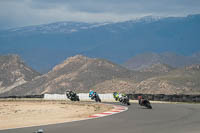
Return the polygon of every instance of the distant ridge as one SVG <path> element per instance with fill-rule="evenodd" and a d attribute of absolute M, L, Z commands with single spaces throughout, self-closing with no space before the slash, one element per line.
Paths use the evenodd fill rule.
<path fill-rule="evenodd" d="M 160 76 L 153 77 L 143 81 L 138 84 L 137 85 L 135 91 L 135 92 L 139 93 L 154 94 L 191 94 L 195 95 L 196 94 L 200 94 L 200 65 L 192 65 L 187 67 L 176 69 L 164 75 Z"/>
<path fill-rule="evenodd" d="M 29 82 L 15 88 L 9 92 L 2 95 L 20 95 L 33 94 L 54 93 L 63 93 L 68 89 L 84 92 L 87 92 L 95 85 L 106 80 L 108 80 L 116 78 L 132 78 L 130 77 L 134 75 L 133 74 L 132 72 L 122 67 L 112 63 L 106 60 L 100 59 L 90 58 L 80 55 L 76 55 L 78 56 L 71 57 L 66 60 L 62 63 L 58 65 L 57 65 L 49 72 L 48 73 L 36 78 Z"/>
<path fill-rule="evenodd" d="M 156 64 L 152 64 L 151 66 L 141 69 L 140 68 L 140 72 L 147 72 L 162 73 L 167 73 L 175 69 L 176 68 L 174 68 L 170 66 L 165 64 L 158 63 Z"/>
<path fill-rule="evenodd" d="M 192 15 L 184 17 L 174 17 L 160 18 L 148 17 L 135 20 L 113 23 L 92 23 L 70 22 L 60 22 L 48 24 L 18 28 L 0 31 L 0 54 L 5 54 L 12 53 L 20 55 L 24 59 L 26 63 L 34 69 L 40 72 L 45 73 L 52 69 L 57 64 L 69 57 L 80 54 L 90 57 L 103 58 L 119 64 L 121 64 L 136 55 L 148 52 L 158 53 L 162 53 L 166 51 L 172 52 L 178 55 L 192 55 L 200 50 L 200 37 L 199 39 L 200 31 L 200 14 Z"/>
<path fill-rule="evenodd" d="M 149 67 L 156 64 L 164 64 L 175 68 L 180 67 L 188 66 L 194 64 L 200 64 L 200 54 L 198 53 L 194 54 L 191 56 L 186 56 L 180 55 L 173 53 L 168 52 L 166 53 L 157 54 L 155 53 L 150 53 L 140 54 L 130 59 L 126 62 L 124 64 L 125 67 L 132 70 L 144 70 Z"/>
<path fill-rule="evenodd" d="M 0 96 L 21 95 L 31 95 L 49 93 L 63 94 L 67 89 L 73 90 L 77 92 L 87 92 L 91 89 L 100 93 L 111 93 L 116 91 L 126 93 L 135 93 L 158 94 L 200 94 L 200 65 L 196 64 L 180 68 L 174 68 L 164 64 L 155 64 L 139 71 L 135 71 L 129 70 L 121 66 L 111 62 L 104 59 L 92 58 L 80 55 L 76 55 L 68 58 L 61 63 L 55 66 L 52 70 L 45 74 L 41 75 L 33 71 L 32 72 L 30 68 L 26 68 L 22 63 L 15 63 L 19 61 L 17 56 L 12 57 L 12 61 L 6 62 L 9 60 L 4 58 L 3 57 L 2 64 L 10 64 L 8 65 L 1 65 L 1 69 L 4 71 L 0 71 L 4 75 L 0 78 L 1 88 Z M 19 68 L 14 66 L 20 66 L 20 70 Z M 4 86 L 6 82 L 8 85 Z M 11 85 L 14 83 L 15 86 Z M 10 85 L 12 87 L 10 90 Z M 4 77 L 3 81 L 2 77 Z M 19 84 L 15 84 L 16 82 Z"/>

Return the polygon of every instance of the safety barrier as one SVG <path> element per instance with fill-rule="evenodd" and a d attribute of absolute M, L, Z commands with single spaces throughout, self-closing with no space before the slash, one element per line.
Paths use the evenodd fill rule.
<path fill-rule="evenodd" d="M 47 100 L 67 100 L 67 98 L 65 94 L 44 94 L 44 99 Z M 109 94 L 99 94 L 99 96 L 101 99 L 102 100 L 113 100 L 113 94 L 111 93 L 107 93 Z M 90 100 L 89 95 L 89 93 L 78 93 L 80 94 L 76 94 L 79 96 L 80 100 Z"/>
<path fill-rule="evenodd" d="M 44 94 L 44 99 L 47 100 L 67 100 L 67 98 L 65 94 Z"/>
<path fill-rule="evenodd" d="M 195 102 L 197 103 L 198 102 L 199 104 L 200 100 L 200 95 L 173 95 L 157 94 L 128 94 L 129 98 L 133 100 L 137 99 L 139 95 L 140 96 L 141 96 L 150 100 L 155 101 L 163 101 L 178 102 Z"/>
<path fill-rule="evenodd" d="M 162 101 L 179 102 L 193 102 L 200 103 L 200 95 L 174 95 L 156 94 L 128 94 L 129 98 L 133 100 L 135 100 L 139 97 L 137 96 L 143 96 L 143 97 L 148 99 L 152 101 Z M 12 96 L 0 97 L 0 99 L 9 98 L 44 98 L 46 100 L 67 100 L 67 98 L 65 94 L 44 94 L 40 95 L 35 95 L 17 96 Z M 108 100 L 114 100 L 112 92 L 107 94 L 99 94 L 100 98 L 105 101 Z M 90 100 L 89 95 L 89 93 L 78 93 L 80 100 Z"/>
<path fill-rule="evenodd" d="M 32 95 L 18 96 L 4 96 L 0 97 L 0 99 L 11 98 L 44 98 L 44 94 L 40 95 Z"/>

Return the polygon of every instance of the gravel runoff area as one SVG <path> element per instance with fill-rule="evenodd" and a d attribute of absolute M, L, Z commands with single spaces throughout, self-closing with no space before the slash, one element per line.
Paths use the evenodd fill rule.
<path fill-rule="evenodd" d="M 100 104 L 92 102 L 80 102 L 62 101 L 58 101 L 36 100 L 0 100 L 0 130 L 13 128 L 17 128 L 35 126 L 51 124 L 67 122 L 78 120 L 82 120 L 88 118 L 90 115 L 107 111 L 113 108 L 109 105 Z"/>

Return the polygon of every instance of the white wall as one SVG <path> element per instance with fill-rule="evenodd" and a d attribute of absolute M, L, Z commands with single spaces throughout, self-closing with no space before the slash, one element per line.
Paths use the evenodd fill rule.
<path fill-rule="evenodd" d="M 67 98 L 65 94 L 44 94 L 44 99 L 47 100 L 67 100 Z"/>
<path fill-rule="evenodd" d="M 67 98 L 65 94 L 44 94 L 44 99 L 47 100 L 67 100 Z M 103 100 L 114 100 L 113 95 L 112 93 L 107 93 L 109 94 L 99 94 L 99 95 L 102 101 Z M 90 100 L 89 95 L 89 93 L 79 93 L 78 95 L 81 101 L 82 100 Z"/>

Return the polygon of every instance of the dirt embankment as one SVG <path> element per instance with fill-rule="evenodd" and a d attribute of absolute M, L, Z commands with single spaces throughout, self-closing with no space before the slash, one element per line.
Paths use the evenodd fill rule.
<path fill-rule="evenodd" d="M 35 126 L 42 125 L 58 123 L 67 122 L 75 120 L 79 120 L 84 119 L 89 117 L 87 116 L 94 114 L 110 110 L 112 107 L 108 105 L 104 105 L 100 104 L 85 102 L 77 102 L 55 101 L 43 101 L 39 100 L 35 101 L 2 101 L 1 99 L 0 104 L 0 130 L 4 129 L 15 128 L 31 126 Z"/>

